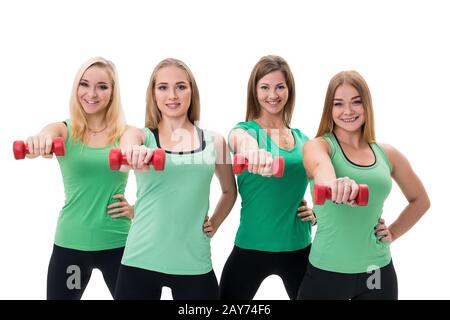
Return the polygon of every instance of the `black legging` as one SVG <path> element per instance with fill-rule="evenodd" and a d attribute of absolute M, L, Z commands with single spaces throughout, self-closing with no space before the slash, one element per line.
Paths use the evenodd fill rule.
<path fill-rule="evenodd" d="M 234 246 L 233 250 L 230 255 L 224 267 L 220 282 L 220 298 L 227 300 L 235 299 L 242 300 L 249 300 L 253 299 L 263 280 L 267 277 L 274 274 L 280 276 L 290 299 L 295 299 L 304 275 L 308 261 L 310 246 L 300 250 L 284 252 L 270 252 L 244 249 Z"/>
<path fill-rule="evenodd" d="M 96 268 L 100 270 L 112 296 L 114 296 L 114 291 L 116 284 L 118 272 L 124 249 L 124 247 L 115 249 L 95 251 L 84 251 L 66 248 L 55 245 L 54 246 L 48 269 L 47 282 L 47 300 L 80 300 L 90 279 L 93 269 Z"/>
<path fill-rule="evenodd" d="M 175 275 L 162 273 L 138 268 L 129 266 L 121 265 L 120 267 L 115 294 L 115 300 L 158 300 L 161 298 L 162 286 L 170 287 L 172 291 L 172 296 L 174 300 L 218 300 L 218 284 L 217 279 L 213 270 L 205 274 L 195 275 Z"/>
<path fill-rule="evenodd" d="M 298 299 L 303 300 L 377 300 L 398 300 L 397 276 L 392 261 L 386 266 L 378 269 L 378 272 L 374 272 L 351 274 L 339 273 L 322 270 L 315 267 L 309 263 L 308 268 L 298 294 Z"/>

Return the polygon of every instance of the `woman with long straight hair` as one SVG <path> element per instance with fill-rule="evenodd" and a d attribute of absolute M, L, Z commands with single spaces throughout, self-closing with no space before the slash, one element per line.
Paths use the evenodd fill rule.
<path fill-rule="evenodd" d="M 28 157 L 33 158 L 38 156 L 51 157 L 52 141 L 59 136 L 65 141 L 65 155 L 57 158 L 60 166 L 66 196 L 64 205 L 60 212 L 54 242 L 53 252 L 49 264 L 47 282 L 47 299 L 80 299 L 89 281 L 93 269 L 98 268 L 102 273 L 109 290 L 113 295 L 121 259 L 134 209 L 124 197 L 128 174 L 121 172 L 114 172 L 109 169 L 107 158 L 110 149 L 117 146 L 120 138 L 126 128 L 121 106 L 120 95 L 117 73 L 114 64 L 106 59 L 97 57 L 85 62 L 75 77 L 70 102 L 70 118 L 65 121 L 49 124 L 36 135 L 29 137 L 26 141 L 29 151 Z"/>

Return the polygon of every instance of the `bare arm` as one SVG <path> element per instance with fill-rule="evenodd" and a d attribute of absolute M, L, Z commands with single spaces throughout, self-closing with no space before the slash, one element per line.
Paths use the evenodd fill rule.
<path fill-rule="evenodd" d="M 39 133 L 33 136 L 28 137 L 26 141 L 29 151 L 28 157 L 33 158 L 39 156 L 52 157 L 51 151 L 53 139 L 57 137 L 61 137 L 65 140 L 67 136 L 67 127 L 62 122 L 58 122 L 49 124 L 42 129 Z"/>
<path fill-rule="evenodd" d="M 246 130 L 240 129 L 236 129 L 231 132 L 229 137 L 230 145 L 232 149 L 237 154 L 243 155 L 248 161 L 248 172 L 259 175 L 269 177 L 273 175 L 273 158 L 272 154 L 264 149 L 260 149 L 257 140 L 249 134 Z"/>
<path fill-rule="evenodd" d="M 234 175 L 232 171 L 232 167 L 230 164 L 230 151 L 227 146 L 225 139 L 219 135 L 213 135 L 216 152 L 216 158 L 215 173 L 219 180 L 221 186 L 222 194 L 210 219 L 206 219 L 203 227 L 208 236 L 212 237 L 217 230 L 228 215 L 233 207 L 237 197 L 237 190 Z"/>
<path fill-rule="evenodd" d="M 122 150 L 124 150 L 128 147 L 135 145 L 142 145 L 144 142 L 144 132 L 141 130 L 135 127 L 131 126 L 129 126 L 125 131 L 120 140 L 120 146 Z"/>
<path fill-rule="evenodd" d="M 388 145 L 382 145 L 382 146 L 388 157 L 392 168 L 391 175 L 398 185 L 406 198 L 408 202 L 408 204 L 398 217 L 389 227 L 386 239 L 388 241 L 394 241 L 411 229 L 430 207 L 430 201 L 426 191 L 422 183 L 419 178 L 415 173 L 406 157 L 393 147 Z"/>
<path fill-rule="evenodd" d="M 258 150 L 259 148 L 257 141 L 249 134 L 248 134 L 246 130 L 242 129 L 235 129 L 230 133 L 229 138 L 229 140 L 231 148 L 233 152 L 241 154 L 245 154 L 253 150 Z"/>
<path fill-rule="evenodd" d="M 153 149 L 148 148 L 143 145 L 145 141 L 145 136 L 143 131 L 135 127 L 129 126 L 126 130 L 122 136 L 120 140 L 120 145 L 122 152 L 126 154 L 127 160 L 129 164 L 129 167 L 135 170 L 141 170 L 145 171 L 149 170 L 148 164 L 151 158 L 153 153 Z M 127 166 L 124 166 L 120 169 L 125 171 L 127 170 Z"/>
<path fill-rule="evenodd" d="M 329 145 L 324 138 L 318 138 L 308 141 L 303 147 L 303 151 L 304 165 L 309 179 L 314 179 L 316 184 L 324 184 L 330 188 L 332 196 L 331 200 L 337 203 L 342 203 L 350 205 L 355 205 L 355 199 L 359 191 L 359 185 L 350 177 L 336 177 L 335 171 L 330 156 L 331 151 Z"/>
<path fill-rule="evenodd" d="M 320 138 L 316 138 L 305 143 L 303 147 L 303 159 L 305 168 L 309 179 L 314 179 L 316 183 L 321 184 L 325 184 L 332 180 L 336 179 L 335 171 L 330 158 L 330 151 L 328 143 L 324 139 Z"/>

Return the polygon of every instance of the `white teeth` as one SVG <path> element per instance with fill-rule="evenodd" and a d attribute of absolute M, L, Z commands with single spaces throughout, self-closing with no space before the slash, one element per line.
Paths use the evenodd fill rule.
<path fill-rule="evenodd" d="M 275 105 L 279 103 L 278 101 L 268 101 L 266 102 L 272 105 Z"/>
<path fill-rule="evenodd" d="M 358 118 L 356 117 L 352 117 L 354 118 L 345 119 L 341 119 L 342 121 L 348 123 L 353 122 Z"/>
<path fill-rule="evenodd" d="M 95 101 L 90 101 L 86 100 L 87 103 L 90 104 L 95 104 L 99 102 Z"/>

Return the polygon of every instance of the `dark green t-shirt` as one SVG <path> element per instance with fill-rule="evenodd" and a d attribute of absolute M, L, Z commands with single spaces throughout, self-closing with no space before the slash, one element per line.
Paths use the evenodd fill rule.
<path fill-rule="evenodd" d="M 285 161 L 285 169 L 283 177 L 264 177 L 260 175 L 252 174 L 245 171 L 237 177 L 238 187 L 241 198 L 241 212 L 240 223 L 235 240 L 235 245 L 241 248 L 272 252 L 293 251 L 307 247 L 311 242 L 311 222 L 303 222 L 297 215 L 297 210 L 304 196 L 308 182 L 305 169 L 303 165 L 302 148 L 308 137 L 296 129 L 291 129 L 295 142 L 293 149 L 287 150 L 278 147 L 271 139 L 260 125 L 256 121 L 239 122 L 233 129 L 244 129 L 257 140 L 259 147 L 268 151 L 274 156 L 283 156 Z"/>

